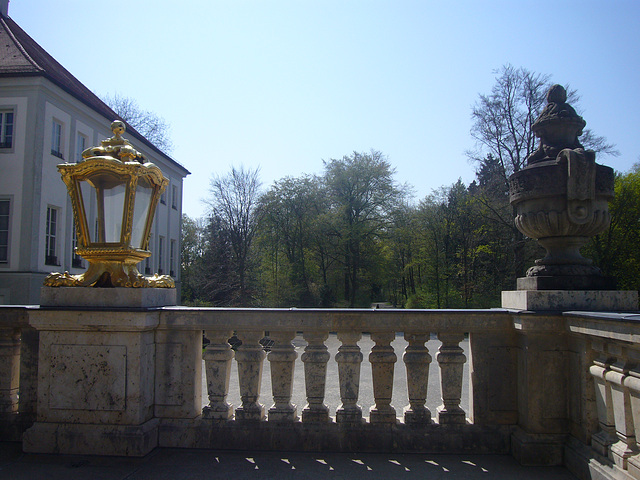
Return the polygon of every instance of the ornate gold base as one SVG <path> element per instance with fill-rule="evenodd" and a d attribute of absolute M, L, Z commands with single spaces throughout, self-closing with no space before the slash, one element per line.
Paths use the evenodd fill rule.
<path fill-rule="evenodd" d="M 45 278 L 44 286 L 53 287 L 122 287 L 145 288 L 175 288 L 174 280 L 169 275 L 160 275 L 156 274 L 148 277 L 139 273 L 135 264 L 131 264 L 122 262 L 109 262 L 101 261 L 95 264 L 89 260 L 89 267 L 85 273 L 77 275 L 73 275 L 66 271 L 63 273 L 52 273 Z"/>

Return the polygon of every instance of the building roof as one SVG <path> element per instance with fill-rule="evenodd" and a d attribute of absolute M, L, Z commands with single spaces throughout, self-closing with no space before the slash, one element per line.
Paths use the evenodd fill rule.
<path fill-rule="evenodd" d="M 6 77 L 43 76 L 102 116 L 109 122 L 120 117 L 111 108 L 85 86 L 49 54 L 19 26 L 9 17 L 0 14 L 0 77 Z M 148 140 L 133 127 L 127 123 L 127 134 L 135 138 L 165 158 L 181 170 L 186 175 L 190 173 L 186 168 L 174 160 Z"/>

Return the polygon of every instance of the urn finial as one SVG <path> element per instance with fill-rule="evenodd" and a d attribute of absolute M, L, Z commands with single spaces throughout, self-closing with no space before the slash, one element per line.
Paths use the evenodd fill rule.
<path fill-rule="evenodd" d="M 546 98 L 548 103 L 531 128 L 540 141 L 538 149 L 526 159 L 528 165 L 544 161 L 554 160 L 562 149 L 585 149 L 578 139 L 587 123 L 578 115 L 573 107 L 567 103 L 567 91 L 562 85 L 556 84 L 549 88 Z"/>

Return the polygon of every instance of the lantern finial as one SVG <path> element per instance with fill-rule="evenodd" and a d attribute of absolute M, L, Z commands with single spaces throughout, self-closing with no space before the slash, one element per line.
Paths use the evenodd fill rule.
<path fill-rule="evenodd" d="M 121 136 L 126 130 L 126 126 L 124 122 L 120 120 L 116 120 L 111 123 L 111 129 L 114 135 L 111 138 L 101 141 L 101 146 L 93 147 L 87 149 L 82 152 L 83 159 L 86 159 L 98 156 L 109 156 L 124 162 L 129 162 L 136 161 L 143 164 L 145 163 L 145 159 L 144 155 L 134 149 L 130 142 Z"/>

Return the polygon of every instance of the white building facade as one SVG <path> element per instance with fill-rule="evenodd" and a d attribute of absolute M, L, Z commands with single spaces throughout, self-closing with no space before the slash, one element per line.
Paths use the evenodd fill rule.
<path fill-rule="evenodd" d="M 83 150 L 111 136 L 110 125 L 117 115 L 57 62 L 6 15 L 0 15 L 0 172 L 0 304 L 38 304 L 43 280 L 51 271 L 68 271 L 75 274 L 84 272 L 87 263 L 74 253 L 75 237 L 70 199 L 56 167 L 60 163 L 78 161 Z M 183 179 L 189 172 L 128 125 L 125 137 L 150 161 L 157 165 L 170 182 L 156 211 L 150 244 L 153 255 L 139 266 L 140 272 L 169 274 L 175 279 L 179 295 L 180 281 L 180 243 Z"/>

